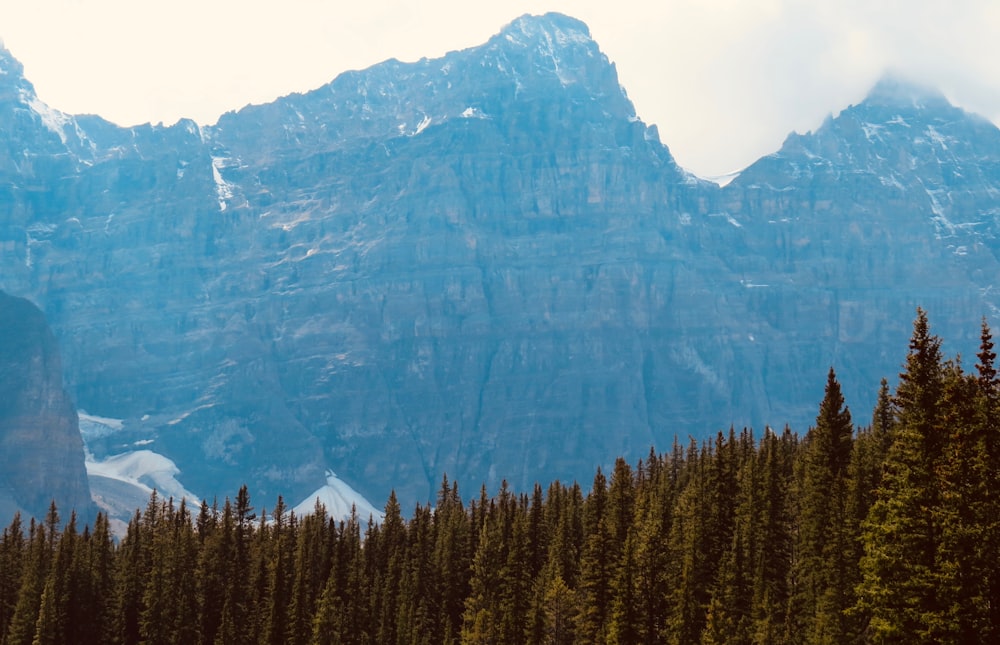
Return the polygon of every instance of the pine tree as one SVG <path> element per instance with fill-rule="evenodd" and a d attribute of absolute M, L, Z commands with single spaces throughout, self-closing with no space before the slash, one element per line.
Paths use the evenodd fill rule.
<path fill-rule="evenodd" d="M 99 513 L 96 518 L 93 531 L 83 545 L 85 552 L 83 559 L 87 573 L 86 578 L 88 602 L 76 605 L 76 620 L 80 625 L 80 639 L 76 642 L 99 645 L 113 641 L 114 581 L 115 555 L 115 546 L 107 514 Z"/>
<path fill-rule="evenodd" d="M 981 560 L 992 565 L 985 568 L 985 588 L 987 611 L 986 624 L 983 635 L 984 640 L 1000 641 L 1000 571 L 995 565 L 1000 559 L 1000 421 L 1000 380 L 995 365 L 996 355 L 990 329 L 985 319 L 981 323 L 981 342 L 977 366 L 979 389 L 979 409 L 978 414 L 980 434 L 979 452 L 977 464 L 982 478 L 981 488 L 982 494 L 977 517 L 982 524 Z"/>
<path fill-rule="evenodd" d="M 0 643 L 6 633 L 15 609 L 24 569 L 24 562 L 26 558 L 26 543 L 23 531 L 21 517 L 19 511 L 14 516 L 9 526 L 5 528 L 0 541 Z"/>
<path fill-rule="evenodd" d="M 612 535 L 608 507 L 609 502 L 606 479 L 599 467 L 584 506 L 584 531 L 586 538 L 581 554 L 579 590 L 582 608 L 579 623 L 578 638 L 584 643 L 604 643 L 607 638 L 606 626 L 610 612 L 610 596 L 609 581 L 614 579 L 616 563 L 614 555 L 617 551 Z"/>
<path fill-rule="evenodd" d="M 797 438 L 787 426 L 780 438 L 769 427 L 765 432 L 758 452 L 760 489 L 758 541 L 759 545 L 753 554 L 753 634 L 755 643 L 778 643 L 786 630 L 784 625 L 789 592 L 788 581 L 792 561 L 793 539 L 789 499 L 794 457 L 798 449 Z"/>
<path fill-rule="evenodd" d="M 470 519 L 463 507 L 457 484 L 449 485 L 445 476 L 438 497 L 434 518 L 437 529 L 435 539 L 434 560 L 439 588 L 438 595 L 441 605 L 441 625 L 439 634 L 441 643 L 449 643 L 457 640 L 462 628 L 465 598 L 469 595 L 469 580 L 473 555 L 468 550 L 470 543 Z"/>
<path fill-rule="evenodd" d="M 989 633 L 987 572 L 993 568 L 995 561 L 983 559 L 987 522 L 991 520 L 986 513 L 990 492 L 986 486 L 988 465 L 985 448 L 984 419 L 980 417 L 982 410 L 978 380 L 974 377 L 963 374 L 957 365 L 950 365 L 946 372 L 941 404 L 942 427 L 948 430 L 948 442 L 939 467 L 940 485 L 940 537 L 935 564 L 937 577 L 936 586 L 937 599 L 942 606 L 938 639 L 959 643 L 975 642 Z"/>
<path fill-rule="evenodd" d="M 566 585 L 561 576 L 556 574 L 545 583 L 543 597 L 544 613 L 544 642 L 553 645 L 571 645 L 576 642 L 575 622 L 578 610 L 578 600 L 575 592 Z"/>
<path fill-rule="evenodd" d="M 55 550 L 54 558 L 48 572 L 39 604 L 39 609 L 32 645 L 54 645 L 77 640 L 70 637 L 68 614 L 72 600 L 71 595 L 74 572 L 74 558 L 77 546 L 76 516 L 74 511 L 67 526 L 52 546 Z M 54 527 L 57 520 L 53 505 L 47 520 L 50 530 Z"/>
<path fill-rule="evenodd" d="M 853 604 L 854 563 L 850 561 L 852 536 L 848 534 L 849 473 L 853 444 L 853 426 L 835 372 L 831 367 L 816 423 L 806 436 L 802 457 L 803 466 L 800 499 L 799 527 L 793 573 L 797 597 L 794 602 L 798 612 L 799 633 L 806 644 L 842 643 L 851 639 L 853 630 L 846 620 L 845 610 Z"/>
<path fill-rule="evenodd" d="M 675 583 L 669 594 L 669 612 L 666 632 L 669 644 L 699 643 L 705 623 L 710 591 L 715 575 L 717 563 L 711 553 L 711 532 L 716 514 L 711 505 L 711 486 L 714 479 L 714 454 L 707 445 L 699 449 L 693 440 L 688 452 L 684 489 L 678 495 L 667 545 L 667 577 Z"/>
<path fill-rule="evenodd" d="M 378 532 L 379 538 L 372 544 L 366 544 L 366 551 L 372 559 L 372 564 L 378 572 L 374 579 L 373 607 L 376 620 L 376 641 L 382 643 L 396 642 L 397 638 L 397 622 L 400 585 L 404 568 L 406 543 L 406 531 L 397 498 L 392 491 L 384 509 L 384 519 Z"/>
<path fill-rule="evenodd" d="M 297 522 L 296 539 L 294 555 L 292 588 L 288 612 L 287 643 L 297 644 L 308 642 L 313 630 L 311 623 L 326 579 L 332 576 L 333 559 L 331 555 L 336 548 L 336 532 L 324 506 L 317 500 L 313 513 L 303 517 Z M 293 512 L 289 522 L 294 528 L 296 519 Z"/>
<path fill-rule="evenodd" d="M 36 523 L 32 517 L 29 526 L 29 534 L 26 558 L 16 601 L 6 634 L 5 645 L 31 645 L 33 639 L 43 591 L 52 555 L 50 549 L 45 526 Z"/>
<path fill-rule="evenodd" d="M 864 554 L 860 563 L 862 579 L 858 587 L 857 614 L 868 619 L 867 638 L 875 643 L 937 643 L 941 634 L 941 621 L 945 610 L 940 599 L 936 562 L 941 533 L 940 482 L 937 475 L 943 444 L 938 418 L 944 371 L 940 350 L 940 339 L 930 334 L 926 314 L 919 308 L 906 362 L 895 396 L 896 425 L 877 496 L 861 531 Z"/>
<path fill-rule="evenodd" d="M 500 626 L 499 622 L 500 590 L 501 581 L 500 574 L 505 558 L 499 525 L 495 521 L 482 526 L 475 554 L 472 563 L 472 576 L 470 582 L 470 593 L 466 600 L 461 637 L 461 642 L 466 644 L 499 643 Z"/>
<path fill-rule="evenodd" d="M 738 487 L 733 519 L 732 539 L 729 547 L 723 555 L 716 574 L 708 607 L 705 630 L 702 635 L 702 643 L 749 643 L 753 632 L 753 605 L 754 593 L 752 573 L 756 557 L 758 530 L 761 519 L 761 486 L 759 480 L 760 473 L 754 458 L 754 443 L 752 433 L 745 430 L 739 439 L 736 462 Z"/>

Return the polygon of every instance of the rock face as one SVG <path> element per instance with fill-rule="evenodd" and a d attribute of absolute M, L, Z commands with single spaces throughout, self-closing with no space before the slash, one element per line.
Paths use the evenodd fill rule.
<path fill-rule="evenodd" d="M 403 503 L 432 499 L 443 472 L 471 489 L 506 478 L 518 489 L 549 478 L 590 480 L 595 466 L 725 428 L 790 424 L 803 432 L 814 416 L 829 365 L 834 364 L 859 419 L 870 408 L 880 378 L 897 372 L 917 304 L 928 308 L 937 332 L 972 356 L 982 314 L 995 319 L 1000 168 L 1000 131 L 931 92 L 886 78 L 867 99 L 750 167 L 724 189 L 679 169 L 654 129 L 638 119 L 610 64 L 580 21 L 551 14 L 517 19 L 483 46 L 409 64 L 394 61 L 340 76 L 324 88 L 225 115 L 211 128 L 191 123 L 121 129 L 95 117 L 66 116 L 40 104 L 9 53 L 0 55 L 0 151 L 0 286 L 43 303 L 64 351 L 67 382 L 86 411 L 125 422 L 95 448 L 108 455 L 140 442 L 177 463 L 184 486 L 203 496 L 230 494 L 246 481 L 256 497 L 301 499 L 324 484 L 328 468 L 378 504 L 394 486 Z"/>
<path fill-rule="evenodd" d="M 15 511 L 39 518 L 44 518 L 51 501 L 55 501 L 62 514 L 68 518 L 70 509 L 75 509 L 82 519 L 89 519 L 92 507 L 84 463 L 84 451 L 73 402 L 63 387 L 63 375 L 57 342 L 39 309 L 26 300 L 0 292 L 0 515 L 9 519 Z"/>

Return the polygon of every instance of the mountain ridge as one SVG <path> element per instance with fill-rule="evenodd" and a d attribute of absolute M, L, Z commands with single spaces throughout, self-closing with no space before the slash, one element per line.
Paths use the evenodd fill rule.
<path fill-rule="evenodd" d="M 138 443 L 176 463 L 184 487 L 206 497 L 252 481 L 254 497 L 300 499 L 325 485 L 328 470 L 374 501 L 395 488 L 406 504 L 432 499 L 444 471 L 455 480 L 529 488 L 536 479 L 576 479 L 617 454 L 632 459 L 685 434 L 701 436 L 723 427 L 791 423 L 802 432 L 811 420 L 827 366 L 835 362 L 850 401 L 873 402 L 879 377 L 896 372 L 897 338 L 904 338 L 916 305 L 942 310 L 947 337 L 969 343 L 967 319 L 998 313 L 989 278 L 996 266 L 1000 141 L 989 124 L 930 101 L 918 138 L 864 100 L 752 165 L 722 189 L 681 169 L 652 127 L 639 120 L 612 64 L 575 19 L 552 16 L 516 19 L 483 45 L 412 63 L 393 61 L 340 75 L 322 88 L 222 115 L 217 123 L 119 128 L 96 117 L 71 117 L 93 146 L 77 157 L 22 106 L 12 117 L 29 128 L 8 140 L 10 217 L 0 222 L 0 286 L 41 302 L 63 347 L 67 379 L 83 410 L 123 422 L 93 446 L 102 459 Z"/>

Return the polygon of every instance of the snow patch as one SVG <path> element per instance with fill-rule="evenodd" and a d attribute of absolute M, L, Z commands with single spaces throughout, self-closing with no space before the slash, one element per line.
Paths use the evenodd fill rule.
<path fill-rule="evenodd" d="M 124 425 L 123 420 L 119 419 L 103 417 L 87 414 L 84 410 L 78 411 L 79 424 L 79 428 L 84 441 L 101 438 L 115 434 L 123 429 Z"/>
<path fill-rule="evenodd" d="M 413 132 L 409 136 L 414 136 L 419 134 L 427 128 L 431 123 L 431 118 L 425 114 L 424 117 Z"/>
<path fill-rule="evenodd" d="M 487 115 L 478 108 L 468 107 L 459 115 L 463 118 L 475 118 L 484 119 L 488 118 Z"/>
<path fill-rule="evenodd" d="M 885 129 L 885 125 L 869 123 L 865 122 L 860 124 L 865 134 L 866 138 L 869 142 L 882 141 L 882 134 Z"/>
<path fill-rule="evenodd" d="M 186 489 L 176 478 L 181 472 L 170 458 L 152 451 L 143 449 L 114 455 L 98 461 L 88 452 L 85 463 L 89 477 L 101 477 L 126 483 L 150 495 L 155 488 L 162 497 L 173 497 L 176 501 L 185 498 L 192 501 L 200 501 L 199 497 Z"/>
<path fill-rule="evenodd" d="M 69 116 L 57 110 L 51 108 L 25 89 L 21 88 L 19 92 L 21 100 L 38 116 L 44 126 L 59 137 L 64 146 L 67 144 L 66 127 L 72 123 L 73 119 Z"/>
<path fill-rule="evenodd" d="M 889 186 L 894 187 L 903 192 L 905 189 L 903 185 L 899 180 L 897 174 L 893 172 L 888 177 L 883 175 L 879 177 L 880 183 L 884 186 Z"/>
<path fill-rule="evenodd" d="M 192 414 L 199 411 L 203 409 L 210 409 L 216 405 L 213 403 L 207 403 L 209 404 L 204 404 L 183 413 L 178 417 L 168 421 L 166 425 L 175 425 L 183 421 Z"/>
<path fill-rule="evenodd" d="M 326 485 L 318 489 L 292 509 L 298 517 L 313 514 L 317 500 L 323 505 L 330 516 L 339 520 L 345 520 L 351 516 L 352 507 L 356 509 L 356 514 L 359 521 L 364 522 L 371 516 L 377 522 L 381 522 L 384 517 L 384 513 L 377 509 L 365 498 L 344 481 L 339 479 L 333 471 L 328 470 L 326 474 Z"/>
<path fill-rule="evenodd" d="M 720 187 L 724 187 L 740 176 L 742 170 L 739 170 L 719 175 L 699 177 L 702 179 L 715 183 Z"/>
<path fill-rule="evenodd" d="M 925 132 L 929 140 L 946 152 L 948 149 L 948 143 L 953 141 L 952 137 L 947 137 L 939 133 L 932 125 L 927 125 Z"/>
<path fill-rule="evenodd" d="M 931 210 L 933 214 L 932 220 L 936 229 L 936 238 L 941 239 L 944 237 L 953 237 L 956 231 L 956 227 L 947 216 L 941 201 L 938 196 L 942 194 L 950 200 L 950 195 L 945 191 L 941 189 L 929 189 L 924 186 L 925 192 L 929 198 Z"/>
<path fill-rule="evenodd" d="M 224 212 L 227 208 L 227 201 L 233 197 L 233 184 L 225 180 L 221 174 L 221 170 L 229 160 L 229 158 L 212 156 L 212 164 L 213 178 L 215 182 L 220 212 Z"/>

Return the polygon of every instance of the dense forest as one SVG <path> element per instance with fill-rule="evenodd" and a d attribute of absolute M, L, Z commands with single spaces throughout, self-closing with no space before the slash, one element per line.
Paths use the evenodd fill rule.
<path fill-rule="evenodd" d="M 832 368 L 814 426 L 802 438 L 789 429 L 719 433 L 713 441 L 679 444 L 631 465 L 619 458 L 609 476 L 598 470 L 589 489 L 557 482 L 522 494 L 503 488 L 467 501 L 445 476 L 433 506 L 418 506 L 407 520 L 391 495 L 380 525 L 359 517 L 336 522 L 319 506 L 313 515 L 295 517 L 278 498 L 274 508 L 255 512 L 245 488 L 232 501 L 195 508 L 153 495 L 145 509 L 137 512 L 120 542 L 113 539 L 105 516 L 81 530 L 72 516 L 63 524 L 55 507 L 42 522 L 13 519 L 0 540 L 0 637 L 5 645 L 60 643 L 705 643 L 971 643 L 1000 641 L 1000 428 L 997 423 L 1000 396 L 991 331 L 984 321 L 975 371 L 966 372 L 959 358 L 946 360 L 920 309 L 895 392 L 884 381 L 869 426 L 855 425 Z"/>

